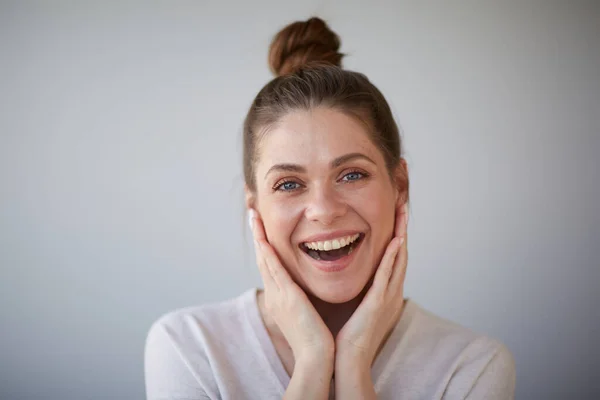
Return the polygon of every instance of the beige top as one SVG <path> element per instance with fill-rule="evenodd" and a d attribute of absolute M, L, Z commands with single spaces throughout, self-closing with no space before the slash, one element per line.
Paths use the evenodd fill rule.
<path fill-rule="evenodd" d="M 153 324 L 148 334 L 145 351 L 145 379 L 147 399 L 189 400 L 194 399 L 281 399 L 291 379 L 278 356 L 260 316 L 256 297 L 257 289 L 253 288 L 234 298 L 223 302 L 183 308 L 164 315 Z M 502 343 L 432 314 L 408 298 L 402 315 L 374 363 L 371 372 L 378 399 L 513 399 L 515 387 L 515 364 L 512 354 Z"/>

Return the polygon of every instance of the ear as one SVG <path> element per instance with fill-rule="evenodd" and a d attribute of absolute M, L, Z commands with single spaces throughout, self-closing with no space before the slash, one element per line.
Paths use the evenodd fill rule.
<path fill-rule="evenodd" d="M 249 189 L 247 185 L 244 185 L 245 199 L 245 204 L 247 209 L 249 208 L 256 209 L 257 204 L 256 195 L 256 194 Z"/>
<path fill-rule="evenodd" d="M 408 199 L 408 166 L 406 160 L 403 158 L 401 158 L 395 172 L 396 194 L 396 205 L 399 206 L 405 204 Z"/>

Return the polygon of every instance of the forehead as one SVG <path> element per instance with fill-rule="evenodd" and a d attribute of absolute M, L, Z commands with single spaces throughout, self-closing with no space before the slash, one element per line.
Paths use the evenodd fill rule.
<path fill-rule="evenodd" d="M 308 166 L 328 165 L 331 160 L 345 154 L 359 152 L 366 155 L 378 163 L 384 160 L 369 138 L 367 128 L 362 122 L 339 111 L 328 108 L 317 108 L 309 111 L 296 111 L 286 115 L 262 138 L 260 146 L 260 156 L 258 169 L 267 168 L 271 165 L 279 163 L 290 163 Z"/>

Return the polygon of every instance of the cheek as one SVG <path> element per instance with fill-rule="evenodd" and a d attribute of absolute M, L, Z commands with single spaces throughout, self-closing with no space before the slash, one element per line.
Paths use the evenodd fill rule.
<path fill-rule="evenodd" d="M 380 196 L 373 196 L 369 199 L 361 204 L 361 209 L 360 213 L 362 217 L 368 225 L 371 232 L 373 243 L 376 247 L 384 246 L 387 243 L 382 243 L 392 236 L 395 222 L 395 211 L 394 198 L 380 193 Z"/>
<path fill-rule="evenodd" d="M 371 225 L 375 225 L 378 229 L 382 227 L 381 224 L 386 225 L 385 222 L 394 217 L 394 198 L 390 193 L 383 188 L 377 187 L 370 190 L 359 192 L 349 200 L 349 202 L 355 210 L 358 210 L 363 218 Z"/>
<path fill-rule="evenodd" d="M 266 233 L 270 243 L 274 244 L 279 243 L 284 243 L 289 242 L 289 239 L 295 227 L 297 218 L 301 211 L 301 207 L 293 204 L 293 202 L 272 202 L 268 204 L 264 204 L 264 209 L 263 209 Z"/>

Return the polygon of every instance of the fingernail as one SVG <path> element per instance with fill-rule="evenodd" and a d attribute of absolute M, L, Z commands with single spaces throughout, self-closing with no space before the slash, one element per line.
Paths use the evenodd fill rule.
<path fill-rule="evenodd" d="M 253 230 L 253 226 L 254 222 L 255 212 L 253 209 L 249 209 L 248 212 L 248 223 L 251 230 L 252 232 Z"/>
<path fill-rule="evenodd" d="M 403 236 L 401 239 L 400 237 L 399 247 L 403 245 L 402 244 L 404 243 L 405 238 Z"/>

